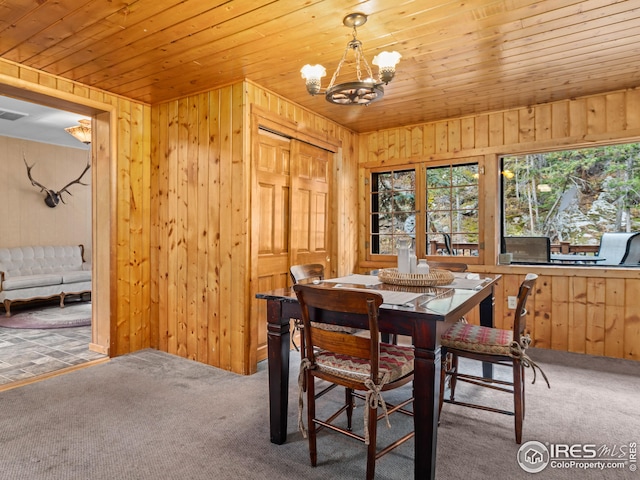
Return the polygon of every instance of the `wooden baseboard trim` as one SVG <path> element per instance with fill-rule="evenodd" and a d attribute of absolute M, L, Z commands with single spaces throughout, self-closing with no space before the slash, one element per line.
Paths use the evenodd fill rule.
<path fill-rule="evenodd" d="M 2 392 L 17 388 L 51 378 L 95 365 L 108 362 L 111 359 L 107 358 L 93 360 L 77 365 L 72 366 L 27 379 L 22 380 L 3 385 L 0 385 L 0 392 Z"/>
<path fill-rule="evenodd" d="M 97 344 L 93 343 L 89 343 L 89 347 L 88 345 L 89 350 L 98 353 L 106 355 L 109 355 L 109 347 L 107 347 Z"/>

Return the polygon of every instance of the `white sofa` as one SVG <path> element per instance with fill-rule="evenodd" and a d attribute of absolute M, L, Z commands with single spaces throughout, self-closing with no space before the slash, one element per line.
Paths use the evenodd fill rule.
<path fill-rule="evenodd" d="M 76 246 L 30 246 L 10 248 L 0 248 L 0 300 L 3 304 L 6 312 L 6 316 L 10 316 L 10 309 L 12 302 L 24 302 L 37 299 L 46 299 L 60 297 L 60 306 L 63 307 L 65 296 L 90 293 L 92 288 L 91 275 L 91 264 L 83 260 L 84 248 L 81 244 Z"/>

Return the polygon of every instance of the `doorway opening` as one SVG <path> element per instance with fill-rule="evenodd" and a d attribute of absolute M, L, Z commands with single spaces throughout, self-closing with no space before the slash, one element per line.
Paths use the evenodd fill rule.
<path fill-rule="evenodd" d="M 92 280 L 91 311 L 91 326 L 84 334 L 78 333 L 79 337 L 85 339 L 87 351 L 85 355 L 87 363 L 109 359 L 109 353 L 111 322 L 110 268 L 109 267 L 112 238 L 113 211 L 112 184 L 114 176 L 112 172 L 111 150 L 114 115 L 114 107 L 87 99 L 66 94 L 64 99 L 56 97 L 56 92 L 36 85 L 31 86 L 36 90 L 26 90 L 20 86 L 0 83 L 0 95 L 5 95 L 12 100 L 27 102 L 72 115 L 78 118 L 85 117 L 91 119 L 94 140 L 87 152 L 90 159 L 91 169 L 87 173 L 91 176 L 90 211 L 88 215 L 90 225 L 85 228 L 89 229 L 87 250 L 89 254 L 85 260 L 91 262 Z M 40 375 L 36 368 L 33 375 L 26 374 L 21 380 L 14 372 L 14 381 L 8 383 L 0 381 L 0 391 L 5 384 L 12 389 L 19 384 L 40 379 L 53 374 L 43 366 Z M 75 140 L 67 133 L 63 129 L 73 125 L 60 124 L 60 130 L 73 141 Z M 73 365 L 68 367 L 62 364 L 61 370 L 79 368 Z M 59 348 L 57 355 L 64 355 L 64 348 Z M 50 339 L 50 344 L 55 345 L 56 341 Z M 20 308 L 16 306 L 15 313 L 19 312 Z M 24 336 L 25 329 L 20 334 Z M 56 330 L 52 329 L 52 336 Z"/>

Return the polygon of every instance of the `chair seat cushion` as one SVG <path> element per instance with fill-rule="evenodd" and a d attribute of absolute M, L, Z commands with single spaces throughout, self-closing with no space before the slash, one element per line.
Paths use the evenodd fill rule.
<path fill-rule="evenodd" d="M 473 325 L 461 322 L 456 322 L 441 336 L 441 345 L 446 347 L 478 353 L 484 353 L 511 356 L 511 344 L 513 340 L 513 332 L 509 330 Z"/>
<path fill-rule="evenodd" d="M 315 353 L 316 368 L 320 371 L 340 377 L 363 382 L 370 377 L 370 365 L 369 360 L 346 355 L 338 354 L 321 350 Z M 387 382 L 391 383 L 405 376 L 413 371 L 414 365 L 414 352 L 412 347 L 410 347 L 380 343 L 380 360 L 379 369 L 380 377 L 376 383 L 380 382 L 387 372 L 389 375 Z"/>
<path fill-rule="evenodd" d="M 34 275 L 15 276 L 5 279 L 2 283 L 2 290 L 15 290 L 38 287 L 62 284 L 62 274 L 32 274 Z"/>
<path fill-rule="evenodd" d="M 63 272 L 62 277 L 63 283 L 68 284 L 87 281 L 90 281 L 92 272 L 85 270 L 80 270 L 74 271 Z"/>

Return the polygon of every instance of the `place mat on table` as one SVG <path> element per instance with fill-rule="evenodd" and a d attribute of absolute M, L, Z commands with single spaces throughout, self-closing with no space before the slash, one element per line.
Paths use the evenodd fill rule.
<path fill-rule="evenodd" d="M 338 283 L 334 288 L 342 288 L 352 290 L 379 293 L 383 298 L 383 303 L 389 305 L 403 305 L 408 304 L 420 296 L 424 295 L 424 293 L 418 293 L 397 291 L 381 290 L 377 290 L 358 288 L 345 287 Z"/>
<path fill-rule="evenodd" d="M 441 287 L 446 288 L 469 289 L 467 290 L 479 289 L 485 283 L 490 280 L 485 278 L 486 279 L 476 278 L 478 274 L 454 274 L 454 281 L 447 285 L 442 285 Z"/>
<path fill-rule="evenodd" d="M 335 283 L 352 284 L 368 286 L 373 286 L 378 285 L 382 283 L 376 275 L 351 274 L 346 276 L 328 279 L 323 280 L 326 282 Z"/>

